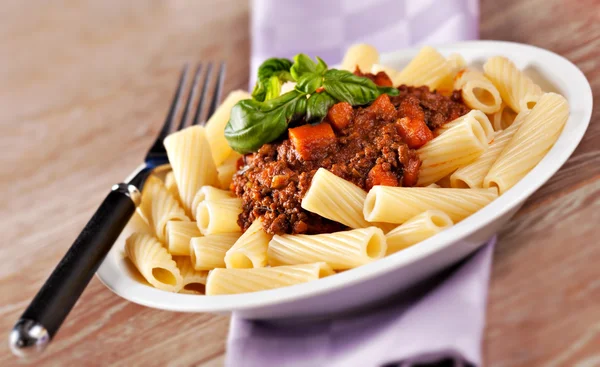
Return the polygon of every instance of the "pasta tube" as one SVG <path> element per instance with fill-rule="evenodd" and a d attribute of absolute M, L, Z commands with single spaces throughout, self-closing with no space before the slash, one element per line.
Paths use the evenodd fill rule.
<path fill-rule="evenodd" d="M 484 179 L 483 187 L 497 187 L 501 195 L 513 186 L 540 162 L 557 140 L 569 116 L 569 105 L 565 98 L 555 93 L 546 93 L 541 97 L 536 105 L 524 119 L 520 126 L 504 148 Z"/>
<path fill-rule="evenodd" d="M 232 192 L 228 190 L 224 190 L 211 186 L 202 186 L 195 195 L 192 206 L 194 217 L 196 217 L 196 213 L 198 205 L 202 202 L 210 200 L 211 201 L 229 198 L 233 198 L 234 196 Z"/>
<path fill-rule="evenodd" d="M 482 112 L 478 110 L 472 110 L 464 115 L 441 126 L 434 131 L 434 135 L 438 136 L 443 133 L 456 126 L 462 124 L 466 120 L 473 124 L 479 124 L 481 128 L 484 132 L 487 140 L 489 142 L 494 138 L 495 131 L 488 117 Z"/>
<path fill-rule="evenodd" d="M 223 233 L 240 232 L 241 230 L 237 223 L 238 216 L 242 211 L 242 203 L 240 198 L 227 198 L 207 201 L 203 201 L 198 205 L 197 214 L 197 223 L 201 233 L 204 235 Z"/>
<path fill-rule="evenodd" d="M 240 237 L 240 233 L 223 233 L 221 234 L 215 234 L 207 236 L 192 238 L 190 242 L 190 258 L 196 270 L 210 270 L 214 268 L 222 268 L 226 267 L 225 260 L 226 253 Z"/>
<path fill-rule="evenodd" d="M 384 256 L 387 248 L 383 231 L 376 227 L 363 228 L 326 234 L 310 235 L 275 235 L 268 246 L 268 259 L 271 266 L 300 264 L 308 262 L 327 262 L 334 270 L 350 269 L 371 262 Z"/>
<path fill-rule="evenodd" d="M 209 119 L 206 124 L 206 137 L 210 145 L 210 149 L 213 159 L 215 165 L 218 166 L 223 163 L 233 150 L 232 149 L 227 142 L 224 135 L 224 129 L 230 118 L 230 113 L 233 106 L 238 102 L 245 99 L 249 99 L 252 97 L 247 91 L 237 90 L 230 93 Z M 215 182 L 205 183 L 216 186 Z"/>
<path fill-rule="evenodd" d="M 510 106 L 512 110 L 518 113 L 522 111 L 524 106 L 523 101 L 524 97 L 528 96 L 540 95 L 543 93 L 540 87 L 516 67 L 512 61 L 504 57 L 498 56 L 488 59 L 484 66 L 485 76 L 490 79 L 497 88 L 503 100 Z M 525 106 L 528 104 L 525 101 Z"/>
<path fill-rule="evenodd" d="M 173 258 L 180 271 L 182 278 L 182 287 L 179 293 L 195 294 L 204 295 L 205 293 L 205 286 L 207 281 L 208 271 L 199 271 L 194 269 L 193 265 L 188 256 L 178 256 Z"/>
<path fill-rule="evenodd" d="M 307 282 L 319 279 L 334 274 L 334 271 L 325 263 L 321 262 L 319 263 L 263 268 L 241 269 L 228 269 L 218 268 L 209 272 L 206 288 L 206 295 L 219 295 L 244 293 L 279 288 Z"/>
<path fill-rule="evenodd" d="M 218 175 L 219 182 L 222 189 L 229 190 L 234 175 L 237 171 L 237 163 L 242 154 L 233 151 L 222 164 L 217 167 Z"/>
<path fill-rule="evenodd" d="M 199 126 L 192 126 L 169 135 L 165 138 L 164 143 L 173 171 L 181 200 L 187 213 L 193 217 L 192 208 L 193 200 L 196 194 L 201 187 L 207 185 L 218 186 L 218 179 L 216 167 L 214 163 L 204 127 Z"/>
<path fill-rule="evenodd" d="M 177 186 L 174 174 L 172 171 L 171 171 L 166 174 L 164 182 L 167 189 L 176 199 L 181 205 L 181 200 L 179 196 L 179 192 Z"/>
<path fill-rule="evenodd" d="M 363 228 L 371 226 L 364 218 L 362 214 L 366 192 L 362 189 L 352 183 L 341 178 L 323 168 L 319 168 L 312 179 L 311 185 L 301 202 L 301 207 L 308 211 L 319 215 L 325 218 L 341 223 L 351 228 Z"/>
<path fill-rule="evenodd" d="M 133 233 L 126 241 L 125 248 L 126 254 L 145 279 L 153 286 L 159 289 L 172 292 L 177 292 L 183 287 L 183 280 L 180 271 L 172 257 L 156 238 L 147 234 Z"/>
<path fill-rule="evenodd" d="M 439 180 L 455 171 L 455 170 L 476 160 L 481 154 L 487 150 L 489 140 L 481 126 L 478 120 L 470 116 L 466 115 L 461 121 L 455 124 L 452 121 L 453 127 L 446 130 L 441 134 L 433 139 L 417 150 L 418 155 L 422 162 L 417 183 L 418 186 L 426 186 Z M 487 117 L 482 114 L 488 124 Z"/>
<path fill-rule="evenodd" d="M 419 86 L 426 85 L 432 90 L 437 88 L 452 72 L 451 66 L 443 56 L 432 47 L 427 46 L 422 48 L 409 64 L 399 73 L 392 79 L 394 85 L 397 86 L 404 84 L 412 86 Z"/>
<path fill-rule="evenodd" d="M 492 124 L 494 130 L 497 131 L 504 130 L 511 126 L 517 115 L 510 107 L 503 103 L 500 109 L 489 117 Z"/>
<path fill-rule="evenodd" d="M 142 200 L 140 208 L 157 238 L 162 242 L 166 242 L 166 227 L 168 221 L 190 221 L 184 211 L 172 194 L 168 192 L 162 181 L 151 174 L 147 179 L 142 192 Z"/>
<path fill-rule="evenodd" d="M 265 267 L 267 264 L 267 248 L 272 236 L 265 232 L 261 220 L 257 219 L 252 224 L 227 252 L 225 258 L 225 263 L 227 268 L 254 268 Z"/>
<path fill-rule="evenodd" d="M 454 86 L 454 90 L 460 90 L 464 101 L 470 108 L 482 111 L 487 114 L 493 114 L 501 108 L 502 100 L 499 92 L 492 82 L 480 72 L 471 69 L 467 69 L 460 72 L 455 79 Z"/>
<path fill-rule="evenodd" d="M 465 189 L 443 188 L 413 188 L 374 186 L 369 192 L 365 201 L 364 214 L 366 219 L 370 221 L 382 221 L 400 224 L 428 210 L 437 209 L 447 214 L 455 224 L 459 222 L 488 204 L 498 196 L 497 191 L 488 189 Z"/>
<path fill-rule="evenodd" d="M 445 94 L 450 94 L 454 89 L 454 80 L 461 70 L 465 69 L 467 64 L 465 60 L 461 55 L 457 53 L 453 53 L 447 58 L 447 62 L 451 71 L 442 81 L 438 87 L 438 91 L 439 91 Z"/>
<path fill-rule="evenodd" d="M 389 255 L 418 243 L 448 228 L 453 225 L 451 218 L 446 214 L 439 210 L 428 210 L 411 218 L 385 235 L 388 248 L 386 255 Z"/>
<path fill-rule="evenodd" d="M 507 144 L 511 139 L 524 119 L 530 113 L 527 110 L 520 113 L 513 124 L 505 130 L 497 132 L 495 137 L 487 150 L 473 162 L 456 170 L 450 177 L 451 187 L 458 188 L 482 188 L 484 178 Z"/>
<path fill-rule="evenodd" d="M 186 221 L 168 221 L 166 227 L 167 234 L 166 241 L 168 251 L 173 255 L 188 256 L 190 255 L 190 240 L 194 237 L 200 237 L 201 234 L 197 226 L 196 222 Z"/>
<path fill-rule="evenodd" d="M 376 48 L 367 44 L 354 44 L 346 52 L 341 65 L 341 69 L 354 72 L 357 67 L 364 72 L 369 72 L 372 68 L 373 65 L 379 63 L 379 54 Z"/>

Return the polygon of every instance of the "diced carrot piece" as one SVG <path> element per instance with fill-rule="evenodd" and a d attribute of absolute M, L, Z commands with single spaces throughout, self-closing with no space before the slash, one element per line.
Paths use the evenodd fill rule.
<path fill-rule="evenodd" d="M 367 109 L 375 113 L 383 118 L 387 120 L 393 120 L 397 113 L 396 107 L 391 103 L 389 96 L 386 94 L 382 94 L 376 98 L 374 102 Z"/>
<path fill-rule="evenodd" d="M 429 129 L 423 120 L 413 119 L 408 117 L 404 117 L 397 120 L 396 124 L 398 132 L 410 148 L 415 149 L 419 148 L 425 144 L 429 141 L 433 139 L 433 133 Z"/>
<path fill-rule="evenodd" d="M 334 143 L 336 138 L 330 124 L 326 123 L 321 123 L 316 125 L 311 125 L 309 124 L 289 129 L 289 137 L 295 149 L 304 160 L 309 160 L 316 159 L 320 156 L 319 152 L 322 151 L 329 146 Z"/>
<path fill-rule="evenodd" d="M 415 149 L 420 147 L 433 138 L 433 134 L 426 124 L 424 111 L 420 106 L 419 100 L 411 96 L 409 96 L 402 101 L 399 107 L 399 110 L 404 117 L 401 118 L 396 121 L 396 125 L 399 133 L 403 138 L 409 147 Z"/>
<path fill-rule="evenodd" d="M 376 185 L 389 186 L 398 186 L 399 184 L 398 180 L 394 173 L 390 171 L 385 171 L 381 165 L 377 164 L 370 170 L 368 174 L 367 185 L 369 189 Z"/>
<path fill-rule="evenodd" d="M 402 183 L 404 187 L 411 187 L 417 184 L 419 172 L 422 162 L 417 158 L 413 158 L 409 160 L 408 164 L 404 166 L 403 175 L 403 179 Z"/>
<path fill-rule="evenodd" d="M 374 79 L 374 83 L 379 86 L 385 86 L 392 87 L 393 83 L 391 79 L 388 75 L 388 74 L 383 71 L 381 71 L 376 74 Z"/>
<path fill-rule="evenodd" d="M 353 110 L 351 105 L 347 102 L 341 102 L 333 105 L 328 111 L 327 118 L 336 130 L 339 131 L 347 127 L 351 120 Z"/>

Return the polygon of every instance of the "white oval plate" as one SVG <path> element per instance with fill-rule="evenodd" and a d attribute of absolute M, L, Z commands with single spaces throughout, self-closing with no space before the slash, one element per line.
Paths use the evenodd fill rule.
<path fill-rule="evenodd" d="M 437 47 L 440 52 L 447 56 L 452 53 L 460 53 L 470 65 L 480 65 L 489 57 L 499 55 L 508 57 L 547 91 L 555 91 L 565 96 L 570 105 L 570 116 L 564 129 L 556 144 L 544 158 L 530 173 L 511 189 L 483 209 L 451 228 L 417 245 L 375 262 L 316 281 L 289 287 L 247 294 L 219 296 L 204 296 L 168 293 L 153 288 L 142 281 L 125 258 L 123 249 L 126 232 L 120 237 L 98 271 L 99 278 L 109 289 L 127 300 L 150 307 L 172 311 L 225 313 L 234 311 L 243 317 L 260 319 L 320 316 L 349 310 L 385 298 L 454 263 L 471 253 L 498 231 L 533 193 L 549 179 L 564 163 L 575 149 L 582 138 L 589 123 L 593 104 L 591 89 L 583 73 L 568 60 L 552 52 L 528 45 L 494 41 L 473 41 Z M 382 64 L 400 69 L 416 55 L 419 49 L 409 49 L 383 55 Z"/>

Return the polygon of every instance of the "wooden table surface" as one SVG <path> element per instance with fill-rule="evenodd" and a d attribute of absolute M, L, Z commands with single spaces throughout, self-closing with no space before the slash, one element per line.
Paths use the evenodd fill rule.
<path fill-rule="evenodd" d="M 0 232 L 4 238 L 0 255 L 0 328 L 5 336 L 114 182 L 126 176 L 138 163 L 156 134 L 164 115 L 183 61 L 227 59 L 229 67 L 225 90 L 247 86 L 249 47 L 248 0 L 96 1 L 27 2 L 10 0 L 0 6 L 0 139 L 2 150 L 1 177 Z M 500 235 L 493 266 L 484 346 L 485 365 L 498 367 L 521 366 L 600 366 L 600 176 L 600 113 L 597 107 L 584 139 L 564 167 L 531 198 Z M 41 365 L 223 365 L 228 318 L 206 314 L 181 314 L 150 309 L 130 303 L 114 295 L 95 278 L 40 361 Z M 516 41 L 543 47 L 567 57 L 581 68 L 593 86 L 595 104 L 600 106 L 600 3 L 596 0 L 485 0 L 481 8 L 481 38 Z M 6 342 L 0 342 L 0 366 L 19 364 L 9 351 Z"/>

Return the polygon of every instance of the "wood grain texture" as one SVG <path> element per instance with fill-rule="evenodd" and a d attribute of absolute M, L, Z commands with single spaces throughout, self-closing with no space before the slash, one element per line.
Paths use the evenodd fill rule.
<path fill-rule="evenodd" d="M 2 151 L 0 169 L 0 188 L 4 198 L 0 203 L 0 231 L 3 235 L 0 275 L 0 330 L 8 331 L 113 184 L 134 168 L 157 133 L 169 103 L 181 65 L 186 61 L 227 59 L 229 71 L 224 90 L 245 87 L 248 76 L 249 41 L 247 0 L 104 1 L 80 0 L 53 2 L 8 0 L 0 8 L 0 144 Z M 596 246 L 600 220 L 600 111 L 595 108 L 590 127 L 579 147 L 563 168 L 533 196 L 501 234 L 494 261 L 484 349 L 486 365 L 498 367 L 539 366 L 600 365 L 600 247 Z M 94 279 L 38 365 L 223 365 L 228 318 L 205 314 L 180 314 L 149 309 L 121 300 Z M 591 81 L 596 106 L 600 105 L 600 13 L 597 0 L 484 0 L 481 7 L 481 38 L 524 42 L 556 51 L 576 63 Z M 0 344 L 0 366 L 17 365 L 4 342 Z"/>

